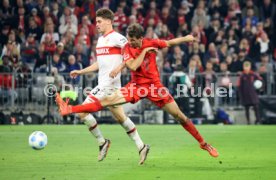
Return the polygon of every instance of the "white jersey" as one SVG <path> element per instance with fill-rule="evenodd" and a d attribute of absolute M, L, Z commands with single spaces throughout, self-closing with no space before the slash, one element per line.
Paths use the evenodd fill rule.
<path fill-rule="evenodd" d="M 97 60 L 99 68 L 98 77 L 98 85 L 102 87 L 109 87 L 107 86 L 119 88 L 121 87 L 121 81 L 120 79 L 121 73 L 119 74 L 114 78 L 110 78 L 109 75 L 112 70 L 117 67 L 121 64 L 123 59 L 122 54 L 122 49 L 125 45 L 127 42 L 127 38 L 122 35 L 118 33 L 113 30 L 109 33 L 103 36 L 99 37 L 96 47 L 96 52 Z"/>

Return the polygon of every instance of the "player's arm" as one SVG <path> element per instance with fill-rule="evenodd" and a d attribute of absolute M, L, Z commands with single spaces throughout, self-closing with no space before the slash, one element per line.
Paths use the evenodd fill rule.
<path fill-rule="evenodd" d="M 98 62 L 96 62 L 91 65 L 83 69 L 79 70 L 74 70 L 70 72 L 70 77 L 72 78 L 76 78 L 77 76 L 85 74 L 96 71 L 99 69 L 98 64 Z"/>
<path fill-rule="evenodd" d="M 115 78 L 126 66 L 125 62 L 122 62 L 119 66 L 112 70 L 109 75 L 111 78 Z"/>
<path fill-rule="evenodd" d="M 168 47 L 175 46 L 173 45 L 177 45 L 187 42 L 192 42 L 196 39 L 195 38 L 193 35 L 187 35 L 183 37 L 176 38 L 166 41 Z"/>
<path fill-rule="evenodd" d="M 128 60 L 125 62 L 127 67 L 131 70 L 134 71 L 136 71 L 141 65 L 144 59 L 147 52 L 152 51 L 157 51 L 157 48 L 153 47 L 149 47 L 144 49 L 143 50 L 138 57 L 134 59 L 132 58 Z"/>

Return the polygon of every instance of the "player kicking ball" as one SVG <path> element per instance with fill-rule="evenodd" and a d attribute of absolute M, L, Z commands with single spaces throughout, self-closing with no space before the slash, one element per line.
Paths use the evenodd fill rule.
<path fill-rule="evenodd" d="M 122 53 L 122 49 L 127 42 L 126 38 L 113 30 L 112 24 L 114 16 L 113 12 L 110 10 L 105 8 L 97 10 L 96 15 L 96 25 L 98 32 L 102 34 L 99 38 L 96 47 L 96 51 L 97 61 L 90 66 L 84 69 L 71 71 L 70 75 L 72 78 L 95 71 L 99 70 L 98 85 L 90 93 L 87 97 L 83 103 L 84 104 L 90 103 L 95 101 L 97 102 L 105 98 L 106 94 L 121 88 L 120 74 L 115 78 L 108 77 L 113 69 L 122 63 L 123 59 Z M 139 164 L 143 164 L 146 159 L 147 155 L 149 151 L 149 145 L 144 144 L 139 135 L 136 129 L 135 125 L 125 114 L 122 106 L 109 106 L 108 108 L 112 113 L 114 117 L 126 131 L 128 135 L 135 143 L 138 149 L 140 157 Z M 102 161 L 106 156 L 111 143 L 110 140 L 104 138 L 100 130 L 96 120 L 91 114 L 84 111 L 83 112 L 79 111 L 79 115 L 82 121 L 87 125 L 90 132 L 94 135 L 98 142 L 99 146 L 99 150 L 98 161 Z"/>
<path fill-rule="evenodd" d="M 103 99 L 94 101 L 93 103 L 82 105 L 73 106 L 69 105 L 61 99 L 59 94 L 57 94 L 56 99 L 59 109 L 61 115 L 67 115 L 72 113 L 87 112 L 95 112 L 99 111 L 105 107 L 118 104 L 123 104 L 128 102 L 135 103 L 141 99 L 146 98 L 153 102 L 156 105 L 173 116 L 183 127 L 186 130 L 199 142 L 200 148 L 209 152 L 212 157 L 218 157 L 219 155 L 217 150 L 205 141 L 191 121 L 190 119 L 183 114 L 176 103 L 173 98 L 162 84 L 161 85 L 158 69 L 156 63 L 156 49 L 159 49 L 181 44 L 182 43 L 194 41 L 195 39 L 191 34 L 184 37 L 176 38 L 166 41 L 158 39 L 151 39 L 143 38 L 144 30 L 139 24 L 133 24 L 128 27 L 127 32 L 128 43 L 125 46 L 123 52 L 124 62 L 109 74 L 112 77 L 116 77 L 126 65 L 131 71 L 131 81 L 125 86 Z"/>

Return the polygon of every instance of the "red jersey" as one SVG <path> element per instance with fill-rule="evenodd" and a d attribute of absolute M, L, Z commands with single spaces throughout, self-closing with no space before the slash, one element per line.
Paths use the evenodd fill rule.
<path fill-rule="evenodd" d="M 136 71 L 131 71 L 131 81 L 137 83 L 137 84 L 152 83 L 159 81 L 160 81 L 160 75 L 157 67 L 156 60 L 156 53 L 154 52 L 147 52 L 141 65 Z M 126 62 L 132 59 L 134 59 L 138 57 L 143 50 L 143 49 L 148 47 L 163 48 L 167 47 L 167 43 L 163 40 L 157 39 L 152 39 L 144 38 L 142 41 L 142 47 L 140 48 L 134 48 L 129 45 L 129 43 L 126 44 L 124 48 L 123 53 L 124 61 Z"/>

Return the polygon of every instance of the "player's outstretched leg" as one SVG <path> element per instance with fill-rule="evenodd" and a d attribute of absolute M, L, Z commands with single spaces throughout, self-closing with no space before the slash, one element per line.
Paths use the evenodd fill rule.
<path fill-rule="evenodd" d="M 84 124 L 86 124 L 90 133 L 96 138 L 99 146 L 99 151 L 98 160 L 101 161 L 106 157 L 108 149 L 109 149 L 110 144 L 110 140 L 105 139 L 101 132 L 97 122 L 93 115 L 86 113 L 80 113 L 79 116 L 80 116 L 82 121 L 84 121 Z"/>
<path fill-rule="evenodd" d="M 142 165 L 146 159 L 149 151 L 149 145 L 145 145 L 141 138 L 135 125 L 131 119 L 125 115 L 124 111 L 122 107 L 123 106 L 118 106 L 114 107 L 109 107 L 109 109 L 112 113 L 117 122 L 121 123 L 120 124 L 125 130 L 130 139 L 134 142 L 139 152 L 140 160 L 139 159 L 139 164 Z"/>
<path fill-rule="evenodd" d="M 149 152 L 150 148 L 150 146 L 146 144 L 144 144 L 144 146 L 140 149 L 139 153 L 140 159 L 139 163 L 140 165 L 144 164 L 145 161 Z"/>
<path fill-rule="evenodd" d="M 105 141 L 103 145 L 99 146 L 99 150 L 98 161 L 102 161 L 106 156 L 111 143 L 110 140 L 106 139 L 105 140 Z"/>
<path fill-rule="evenodd" d="M 208 151 L 210 155 L 214 157 L 218 157 L 219 155 L 218 151 L 213 147 L 209 144 L 205 142 L 205 141 L 194 125 L 189 118 L 186 117 L 181 111 L 176 103 L 177 102 L 172 102 L 167 104 L 162 108 L 169 113 L 178 121 L 179 121 L 183 128 L 187 131 L 199 142 L 201 150 L 202 149 Z"/>
<path fill-rule="evenodd" d="M 68 105 L 68 102 L 64 102 L 59 93 L 56 93 L 56 95 L 55 100 L 59 109 L 59 111 L 62 116 L 68 115 L 72 112 L 71 108 L 72 109 L 70 105 Z"/>

